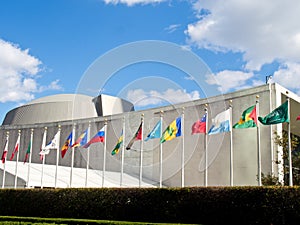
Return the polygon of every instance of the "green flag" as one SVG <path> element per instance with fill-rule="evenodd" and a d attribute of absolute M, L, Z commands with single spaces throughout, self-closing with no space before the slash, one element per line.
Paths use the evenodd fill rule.
<path fill-rule="evenodd" d="M 277 124 L 280 123 L 289 122 L 288 107 L 288 101 L 282 104 L 282 105 L 275 109 L 269 114 L 263 118 L 262 117 L 258 117 L 258 119 L 262 124 L 267 125 Z"/>

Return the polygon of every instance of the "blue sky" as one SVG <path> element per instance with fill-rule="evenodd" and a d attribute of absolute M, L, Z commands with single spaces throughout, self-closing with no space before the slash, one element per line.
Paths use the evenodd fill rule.
<path fill-rule="evenodd" d="M 198 56 L 207 66 L 212 73 L 200 75 L 201 81 L 206 83 L 207 88 L 216 88 L 215 95 L 264 84 L 266 75 L 273 75 L 274 80 L 289 89 L 300 94 L 300 28 L 299 21 L 300 2 L 293 0 L 284 1 L 276 0 L 255 1 L 215 0 L 172 1 L 154 0 L 10 0 L 0 0 L 0 120 L 10 110 L 34 99 L 53 94 L 76 93 L 78 85 L 88 68 L 100 57 L 112 50 L 129 43 L 147 40 L 155 40 L 173 43 Z M 99 92 L 122 97 L 131 101 L 139 108 L 151 107 L 165 103 L 174 103 L 203 97 L 203 91 L 192 77 L 177 68 L 157 62 L 143 62 L 125 67 L 110 77 L 103 87 L 100 85 L 87 94 L 96 96 Z M 99 77 L 103 76 L 99 70 Z"/>

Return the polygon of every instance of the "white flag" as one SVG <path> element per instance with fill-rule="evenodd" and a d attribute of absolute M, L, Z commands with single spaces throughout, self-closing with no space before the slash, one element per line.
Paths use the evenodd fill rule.
<path fill-rule="evenodd" d="M 39 154 L 41 155 L 45 155 L 49 154 L 50 150 L 53 149 L 57 149 L 58 151 L 59 146 L 60 134 L 59 130 L 55 135 L 53 139 L 44 147 L 42 149 Z"/>

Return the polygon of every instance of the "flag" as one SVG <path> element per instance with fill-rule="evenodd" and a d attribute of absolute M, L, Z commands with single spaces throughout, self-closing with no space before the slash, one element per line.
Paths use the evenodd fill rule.
<path fill-rule="evenodd" d="M 123 129 L 121 135 L 122 136 L 120 136 L 116 145 L 114 149 L 112 150 L 111 154 L 113 155 L 118 154 L 121 146 L 123 142 Z"/>
<path fill-rule="evenodd" d="M 296 119 L 296 120 L 300 120 L 300 114 Z"/>
<path fill-rule="evenodd" d="M 31 143 L 32 145 L 31 140 L 28 145 L 27 152 L 26 150 L 24 161 L 24 165 L 27 161 L 31 150 Z"/>
<path fill-rule="evenodd" d="M 10 160 L 14 160 L 13 159 L 15 155 L 19 150 L 20 140 L 20 135 L 19 135 L 15 145 L 14 151 L 12 152 L 12 156 L 11 154 Z"/>
<path fill-rule="evenodd" d="M 150 139 L 160 138 L 161 136 L 161 130 L 162 122 L 163 121 L 159 120 L 153 129 L 147 136 L 145 140 L 146 141 L 148 141 Z"/>
<path fill-rule="evenodd" d="M 131 139 L 126 148 L 126 150 L 128 150 L 132 147 L 133 143 L 137 140 L 142 140 L 142 123 L 144 122 L 141 122 L 141 123 L 133 138 Z"/>
<path fill-rule="evenodd" d="M 237 129 L 242 128 L 246 128 L 257 127 L 257 118 L 256 107 L 255 105 L 248 108 L 243 112 L 241 117 L 240 118 L 239 122 L 238 122 L 232 127 Z"/>
<path fill-rule="evenodd" d="M 208 135 L 221 133 L 224 132 L 229 132 L 231 131 L 230 114 L 230 110 L 232 109 L 228 109 L 216 115 L 215 118 L 212 119 L 212 125 L 209 131 L 208 130 Z"/>
<path fill-rule="evenodd" d="M 73 132 L 71 132 L 68 137 L 63 146 L 61 150 L 61 155 L 63 159 L 66 153 L 70 146 L 71 148 L 72 144 L 72 140 Z"/>
<path fill-rule="evenodd" d="M 104 130 L 104 126 L 102 129 L 97 132 L 97 134 L 84 145 L 83 148 L 88 148 L 91 144 L 99 142 L 104 142 L 105 133 Z"/>
<path fill-rule="evenodd" d="M 192 126 L 192 134 L 199 133 L 206 133 L 206 113 L 205 113 L 200 120 L 196 121 Z"/>
<path fill-rule="evenodd" d="M 181 117 L 179 117 L 171 123 L 166 129 L 163 133 L 160 139 L 160 143 L 165 143 L 163 142 L 168 141 L 174 139 L 176 137 L 182 136 L 181 135 Z"/>
<path fill-rule="evenodd" d="M 8 141 L 6 141 L 6 142 L 3 153 L 1 159 L 3 164 L 4 163 L 5 163 L 8 150 Z"/>
<path fill-rule="evenodd" d="M 258 120 L 264 125 L 269 125 L 276 124 L 280 123 L 289 122 L 289 120 L 288 109 L 289 105 L 287 100 L 286 102 L 282 104 L 282 105 L 275 109 L 269 114 L 263 118 L 262 117 L 258 117 Z"/>
<path fill-rule="evenodd" d="M 42 149 L 39 154 L 42 155 L 50 154 L 49 153 L 52 148 L 53 149 L 57 149 L 58 151 L 59 143 L 60 135 L 60 131 L 58 131 L 55 135 L 53 139 L 43 148 Z"/>
<path fill-rule="evenodd" d="M 71 147 L 73 148 L 74 147 L 78 147 L 83 146 L 87 143 L 88 129 L 87 129 L 83 132 L 85 133 L 82 133 Z"/>

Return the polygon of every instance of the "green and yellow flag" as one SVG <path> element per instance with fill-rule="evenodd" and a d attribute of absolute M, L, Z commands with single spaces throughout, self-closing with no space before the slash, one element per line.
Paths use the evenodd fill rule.
<path fill-rule="evenodd" d="M 123 142 L 123 132 L 122 130 L 121 136 L 120 136 L 116 145 L 114 149 L 112 150 L 111 154 L 114 155 L 118 154 L 121 146 Z"/>
<path fill-rule="evenodd" d="M 239 122 L 236 123 L 233 127 L 233 128 L 237 129 L 246 128 L 257 127 L 257 118 L 256 107 L 255 105 L 248 108 L 243 112 L 241 117 L 240 118 Z"/>

